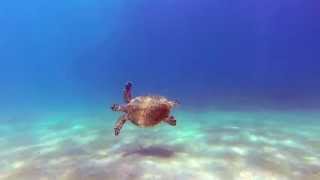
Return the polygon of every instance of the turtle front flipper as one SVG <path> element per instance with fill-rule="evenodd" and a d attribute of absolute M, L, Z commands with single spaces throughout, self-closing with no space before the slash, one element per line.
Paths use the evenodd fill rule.
<path fill-rule="evenodd" d="M 128 119 L 126 114 L 125 114 L 121 116 L 116 123 L 114 130 L 115 134 L 115 136 L 118 136 L 120 133 L 120 131 L 123 126 Z"/>
<path fill-rule="evenodd" d="M 124 89 L 123 96 L 125 102 L 128 103 L 131 101 L 132 97 L 132 84 L 131 82 L 127 82 Z"/>

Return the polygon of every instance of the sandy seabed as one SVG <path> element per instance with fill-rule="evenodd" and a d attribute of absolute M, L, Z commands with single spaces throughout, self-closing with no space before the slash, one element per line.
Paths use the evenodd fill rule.
<path fill-rule="evenodd" d="M 0 180 L 132 180 L 230 180 L 300 180 L 320 180 L 320 113 L 314 112 L 282 112 L 270 111 L 248 112 L 213 111 L 207 112 L 175 111 L 178 126 L 174 127 L 164 123 L 152 128 L 139 128 L 128 122 L 124 127 L 119 137 L 113 136 L 113 126 L 119 114 L 100 113 L 93 115 L 76 115 L 72 116 L 56 115 L 44 116 L 31 121 L 3 121 L 0 126 Z"/>

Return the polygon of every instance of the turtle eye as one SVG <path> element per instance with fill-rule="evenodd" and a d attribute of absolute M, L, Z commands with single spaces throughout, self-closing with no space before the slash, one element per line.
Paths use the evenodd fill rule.
<path fill-rule="evenodd" d="M 118 109 L 118 105 L 117 104 L 113 104 L 111 107 L 111 108 L 113 111 L 117 111 Z"/>

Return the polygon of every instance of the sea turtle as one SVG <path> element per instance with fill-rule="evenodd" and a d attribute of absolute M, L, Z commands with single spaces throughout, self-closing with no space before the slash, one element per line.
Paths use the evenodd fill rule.
<path fill-rule="evenodd" d="M 172 101 L 162 96 L 141 96 L 132 98 L 132 83 L 128 82 L 125 86 L 123 93 L 123 97 L 126 104 L 113 104 L 111 107 L 112 111 L 123 112 L 124 114 L 120 116 L 117 122 L 116 122 L 114 130 L 115 136 L 119 135 L 121 129 L 126 121 L 130 121 L 134 124 L 140 127 L 151 127 L 156 125 L 163 121 L 173 126 L 177 125 L 176 124 L 176 119 L 172 116 L 170 114 L 171 109 L 179 103 L 176 101 Z"/>

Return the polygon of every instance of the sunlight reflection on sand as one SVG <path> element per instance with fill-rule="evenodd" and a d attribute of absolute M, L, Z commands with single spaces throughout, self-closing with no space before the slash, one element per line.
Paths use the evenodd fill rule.
<path fill-rule="evenodd" d="M 176 115 L 178 122 L 177 127 L 173 127 L 163 124 L 151 129 L 142 129 L 130 124 L 126 124 L 119 137 L 113 137 L 113 124 L 117 118 L 112 115 L 102 115 L 98 117 L 86 117 L 74 118 L 70 122 L 66 116 L 55 119 L 36 121 L 22 131 L 21 125 L 13 124 L 5 124 L 0 129 L 1 138 L 0 163 L 0 180 L 15 180 L 89 180 L 119 179 L 123 180 L 136 179 L 182 179 L 195 179 L 199 180 L 218 179 L 226 180 L 231 179 L 247 180 L 254 179 L 281 179 L 308 179 L 312 180 L 320 179 L 320 122 L 309 118 L 305 113 L 292 115 L 288 113 L 266 112 L 261 113 L 239 112 L 217 112 L 193 113 L 180 111 Z M 312 117 L 317 119 L 320 115 Z"/>

